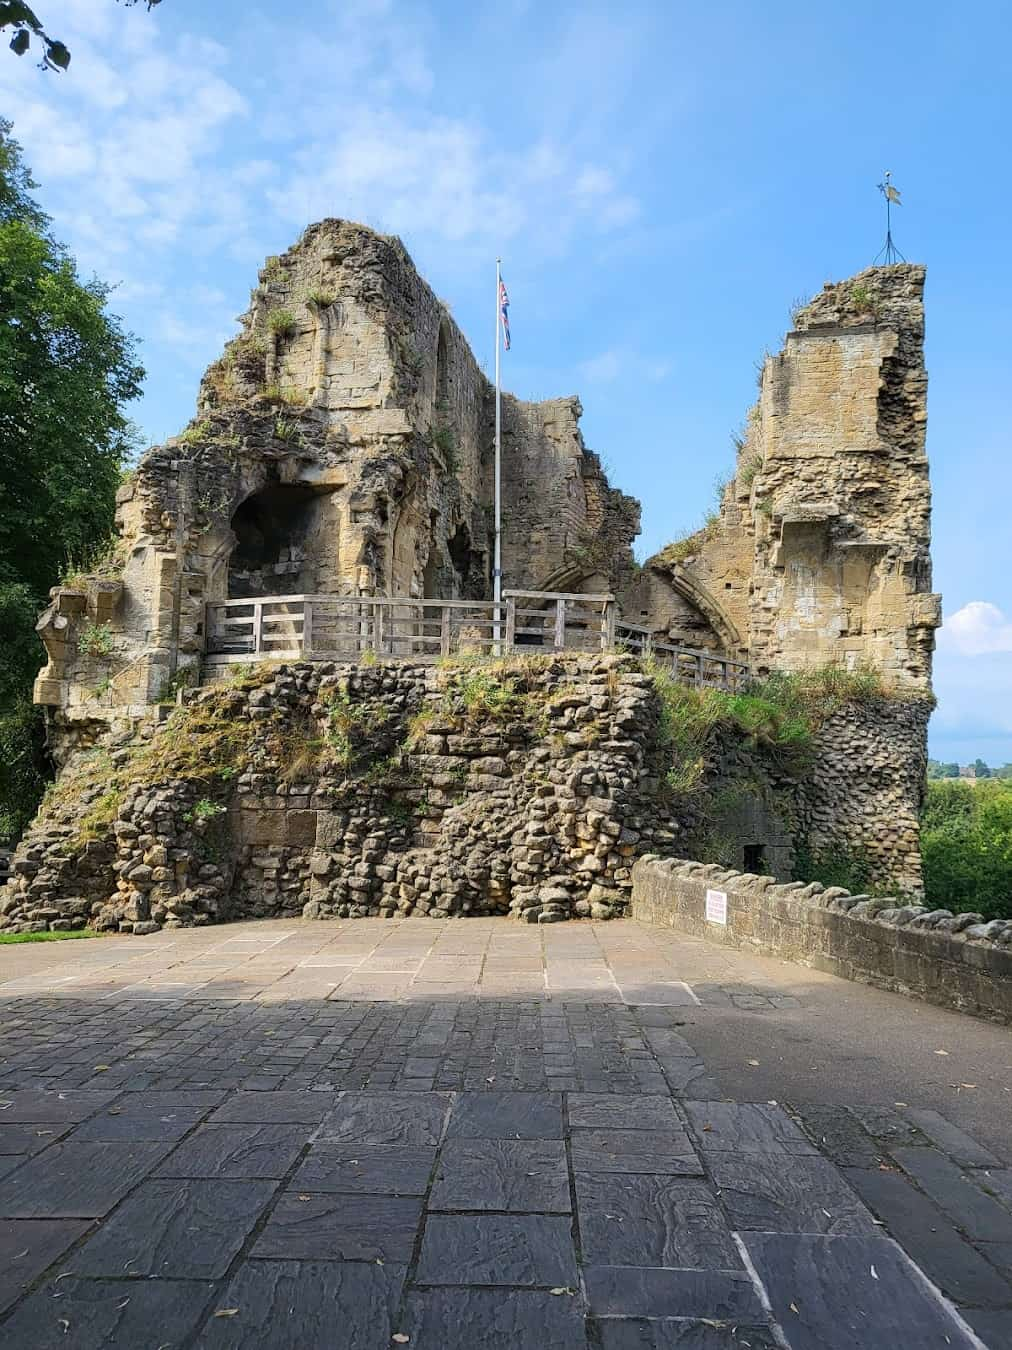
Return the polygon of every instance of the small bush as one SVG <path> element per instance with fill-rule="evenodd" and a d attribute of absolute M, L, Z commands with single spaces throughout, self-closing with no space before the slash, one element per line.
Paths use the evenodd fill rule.
<path fill-rule="evenodd" d="M 788 773 L 802 773 L 811 761 L 813 734 L 823 722 L 845 703 L 885 696 L 880 677 L 868 668 L 850 671 L 834 666 L 793 674 L 777 674 L 752 682 L 744 692 L 697 688 L 681 682 L 670 669 L 652 657 L 643 662 L 661 702 L 658 739 L 670 763 L 665 778 L 671 791 L 688 794 L 702 783 L 706 751 L 714 730 L 722 725 L 747 738 L 754 747 L 772 756 Z"/>
<path fill-rule="evenodd" d="M 335 294 L 331 291 L 324 288 L 315 288 L 308 291 L 306 299 L 321 308 L 325 308 L 331 305 L 335 302 L 336 298 Z"/>
<path fill-rule="evenodd" d="M 113 639 L 109 624 L 101 624 L 97 625 L 88 621 L 83 624 L 78 637 L 78 651 L 83 656 L 107 659 L 113 654 Z"/>
<path fill-rule="evenodd" d="M 852 851 L 836 848 L 813 853 L 808 845 L 803 843 L 796 848 L 793 868 L 795 877 L 806 882 L 817 881 L 827 887 L 842 887 L 853 894 L 886 895 L 895 894 L 895 888 L 888 884 L 874 883 L 872 879 L 875 871 L 874 865 L 865 853 L 859 850 Z"/>
<path fill-rule="evenodd" d="M 267 326 L 272 333 L 281 338 L 290 338 L 296 330 L 296 319 L 294 314 L 291 310 L 284 308 L 279 308 L 270 311 L 267 316 Z"/>
<path fill-rule="evenodd" d="M 850 285 L 849 292 L 849 300 L 852 307 L 859 313 L 868 313 L 877 318 L 880 309 L 880 305 L 868 287 L 861 283 Z"/>
<path fill-rule="evenodd" d="M 455 472 L 458 466 L 456 441 L 452 429 L 446 426 L 437 426 L 432 433 L 432 443 L 442 458 L 449 472 Z"/>
<path fill-rule="evenodd" d="M 300 431 L 298 423 L 288 418 L 278 417 L 274 423 L 274 435 L 276 439 L 286 442 L 295 442 L 299 437 Z"/>
<path fill-rule="evenodd" d="M 346 691 L 340 690 L 331 694 L 328 701 L 327 724 L 324 738 L 333 762 L 341 769 L 350 770 L 371 753 L 376 735 L 385 727 L 389 719 L 389 714 L 385 707 L 353 702 Z"/>
<path fill-rule="evenodd" d="M 181 432 L 177 439 L 189 446 L 200 444 L 211 438 L 212 428 L 211 422 L 205 419 L 193 423 Z"/>
<path fill-rule="evenodd" d="M 60 585 L 75 590 L 84 589 L 89 578 L 112 579 L 120 575 L 125 561 L 126 547 L 125 541 L 114 531 L 78 560 L 69 560 L 60 575 Z"/>
<path fill-rule="evenodd" d="M 189 823 L 200 824 L 206 824 L 226 814 L 227 808 L 222 804 L 214 801 L 207 797 L 201 797 L 190 810 L 184 813 L 183 819 Z"/>

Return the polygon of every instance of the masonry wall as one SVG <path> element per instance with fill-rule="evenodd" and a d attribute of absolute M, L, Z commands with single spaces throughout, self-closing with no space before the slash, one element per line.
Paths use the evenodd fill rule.
<path fill-rule="evenodd" d="M 694 862 L 643 856 L 634 866 L 631 913 L 635 918 L 728 945 L 785 957 L 836 975 L 919 997 L 936 1004 L 1007 1023 L 1012 1021 L 1012 921 L 984 921 L 979 914 L 954 914 L 887 898 L 874 899 L 814 883 L 777 884 L 776 879 Z"/>
<path fill-rule="evenodd" d="M 929 474 L 925 448 L 927 376 L 924 366 L 924 267 L 902 264 L 869 269 L 844 282 L 829 285 L 796 315 L 781 351 L 763 362 L 758 400 L 742 429 L 734 475 L 723 492 L 718 510 L 701 531 L 660 551 L 627 590 L 622 604 L 658 631 L 694 645 L 722 648 L 746 658 L 758 672 L 830 665 L 875 667 L 894 690 L 929 693 L 933 631 L 940 621 L 940 598 L 931 591 Z"/>
<path fill-rule="evenodd" d="M 485 599 L 492 591 L 493 390 L 446 307 L 419 276 L 400 241 L 344 221 L 327 220 L 310 227 L 292 249 L 264 265 L 237 337 L 208 371 L 200 387 L 197 416 L 180 436 L 148 452 L 119 496 L 117 519 L 122 544 L 117 566 L 75 588 L 58 588 L 38 627 L 50 660 L 36 683 L 35 700 L 51 710 L 54 747 L 61 760 L 71 753 L 81 725 L 126 725 L 143 717 L 169 687 L 196 677 L 204 647 L 204 604 L 231 597 L 308 593 Z M 544 590 L 557 573 L 591 578 L 596 589 L 610 590 L 632 567 L 631 541 L 638 529 L 638 504 L 609 486 L 597 459 L 583 444 L 576 398 L 529 405 L 507 397 L 503 451 L 506 585 Z"/>
<path fill-rule="evenodd" d="M 74 749 L 48 802 L 15 854 L 13 883 L 0 892 L 0 928 L 11 931 L 90 926 L 134 932 L 247 917 L 509 914 L 529 922 L 620 915 L 628 906 L 634 860 L 643 853 L 720 858 L 740 865 L 758 847 L 766 869 L 786 881 L 815 822 L 860 839 L 873 815 L 895 832 L 895 847 L 870 860 L 881 883 L 895 870 L 905 839 L 897 784 L 881 763 L 885 708 L 855 704 L 824 727 L 814 762 L 803 776 L 728 726 L 716 726 L 701 749 L 702 780 L 694 791 L 674 791 L 665 778 L 672 759 L 661 734 L 661 704 L 652 680 L 629 655 L 567 656 L 452 665 L 296 663 L 237 672 L 139 727 L 110 733 Z M 845 758 L 853 778 L 864 784 L 856 807 L 846 796 Z M 919 872 L 909 863 L 906 893 L 918 894 Z"/>

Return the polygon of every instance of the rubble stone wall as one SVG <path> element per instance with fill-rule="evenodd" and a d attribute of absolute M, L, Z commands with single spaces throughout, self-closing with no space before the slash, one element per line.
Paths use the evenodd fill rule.
<path fill-rule="evenodd" d="M 894 898 L 874 898 L 815 883 L 778 884 L 776 879 L 679 859 L 642 856 L 633 867 L 632 917 L 735 947 L 781 956 L 843 977 L 923 998 L 927 1001 L 1006 1023 L 1012 1023 L 1012 920 L 984 921 L 981 915 L 929 909 Z"/>
<path fill-rule="evenodd" d="M 14 881 L 0 893 L 0 927 L 13 931 L 86 926 L 136 932 L 245 917 L 510 914 L 529 921 L 620 915 L 627 909 L 634 860 L 643 853 L 707 856 L 716 836 L 732 862 L 759 845 L 768 868 L 788 880 L 803 831 L 846 821 L 857 838 L 885 835 L 876 873 L 891 878 L 903 816 L 896 780 L 881 764 L 885 711 L 857 703 L 823 730 L 816 760 L 803 778 L 789 775 L 776 756 L 718 726 L 705 746 L 702 781 L 692 792 L 677 793 L 664 781 L 670 762 L 661 731 L 661 704 L 651 676 L 630 656 L 566 656 L 504 663 L 349 665 L 315 662 L 236 670 L 227 681 L 193 693 L 162 719 L 108 734 L 74 751 L 52 795 L 14 856 Z M 862 789 L 856 814 L 845 792 L 844 755 Z M 919 876 L 909 864 L 907 891 L 916 894 Z"/>

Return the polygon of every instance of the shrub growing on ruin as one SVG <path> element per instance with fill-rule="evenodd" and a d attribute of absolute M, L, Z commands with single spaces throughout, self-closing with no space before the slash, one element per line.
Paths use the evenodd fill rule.
<path fill-rule="evenodd" d="M 296 321 L 295 316 L 291 310 L 284 308 L 277 308 L 269 312 L 267 316 L 267 325 L 271 332 L 280 337 L 285 338 L 292 336 L 296 329 Z"/>

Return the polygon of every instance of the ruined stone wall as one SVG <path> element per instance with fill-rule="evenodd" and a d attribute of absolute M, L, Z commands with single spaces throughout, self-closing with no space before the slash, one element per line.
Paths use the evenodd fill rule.
<path fill-rule="evenodd" d="M 565 656 L 437 667 L 412 664 L 349 666 L 318 662 L 255 668 L 192 695 L 161 722 L 108 734 L 72 753 L 53 794 L 14 856 L 14 882 L 0 893 L 0 927 L 10 931 L 91 926 L 136 932 L 245 917 L 512 914 L 529 922 L 624 913 L 635 859 L 642 851 L 721 859 L 740 865 L 758 847 L 764 869 L 787 881 L 802 845 L 863 846 L 870 833 L 881 842 L 870 856 L 874 878 L 916 896 L 919 880 L 903 803 L 910 786 L 900 781 L 882 743 L 890 722 L 884 706 L 849 704 L 823 725 L 814 760 L 803 773 L 724 724 L 700 744 L 701 777 L 692 789 L 673 788 L 666 776 L 671 762 L 654 680 L 630 656 Z M 849 775 L 864 784 L 858 795 L 848 793 Z"/>
<path fill-rule="evenodd" d="M 0 894 L 0 926 L 10 930 L 91 925 L 135 932 L 249 916 L 510 913 L 529 921 L 623 912 L 637 851 L 670 848 L 695 817 L 691 806 L 676 823 L 659 790 L 656 738 L 658 706 L 650 681 L 625 657 L 570 657 L 516 664 L 491 683 L 487 666 L 450 671 L 408 664 L 342 667 L 323 662 L 282 667 L 200 692 L 148 737 L 113 736 L 72 758 L 51 801 L 17 852 L 14 884 Z"/>
<path fill-rule="evenodd" d="M 796 314 L 782 351 L 764 361 L 759 396 L 741 440 L 735 476 L 722 495 L 720 509 L 701 531 L 660 551 L 622 599 L 625 611 L 693 645 L 722 647 L 746 657 L 759 673 L 832 664 L 874 667 L 894 689 L 929 692 L 933 631 L 940 620 L 939 597 L 931 593 L 929 477 L 924 445 L 927 378 L 923 362 L 923 267 L 904 264 L 870 269 L 825 290 Z M 687 622 L 685 605 L 696 612 Z"/>
<path fill-rule="evenodd" d="M 263 267 L 241 330 L 201 382 L 197 417 L 181 435 L 148 452 L 118 500 L 123 566 L 114 578 L 56 592 L 38 627 L 50 658 L 36 685 L 36 700 L 52 710 L 57 754 L 69 754 L 71 723 L 137 721 L 179 679 L 196 674 L 204 647 L 204 608 L 207 600 L 296 593 L 367 594 L 479 599 L 491 596 L 494 393 L 448 311 L 419 276 L 400 242 L 347 222 L 330 220 L 310 227 L 295 246 Z M 639 510 L 634 502 L 609 487 L 596 457 L 584 448 L 575 398 L 533 405 L 506 398 L 504 450 L 506 586 L 543 588 L 547 577 L 564 570 L 608 590 L 630 570 Z M 100 651 L 86 635 L 100 628 Z"/>

